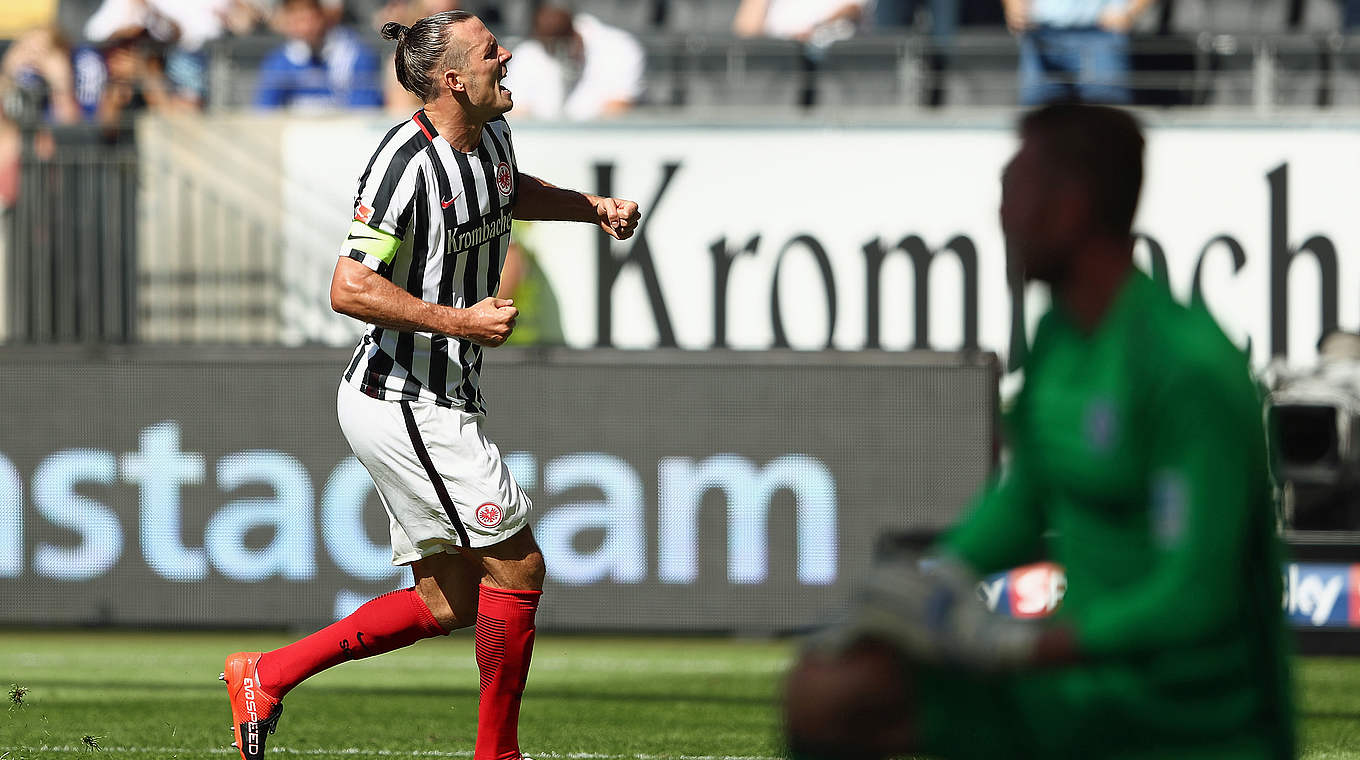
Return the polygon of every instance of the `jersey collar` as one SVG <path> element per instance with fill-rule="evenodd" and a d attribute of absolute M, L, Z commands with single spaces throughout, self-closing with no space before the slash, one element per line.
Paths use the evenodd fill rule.
<path fill-rule="evenodd" d="M 1133 265 L 1114 297 L 1113 301 L 1093 330 L 1089 332 L 1082 330 L 1061 303 L 1054 299 L 1050 309 L 1058 318 L 1065 329 L 1082 336 L 1089 338 L 1113 329 L 1129 320 L 1138 318 L 1147 299 L 1156 294 L 1160 286 L 1138 267 Z"/>
<path fill-rule="evenodd" d="M 413 121 L 417 124 L 428 141 L 433 143 L 438 135 L 437 130 L 423 108 L 416 111 L 412 117 Z"/>

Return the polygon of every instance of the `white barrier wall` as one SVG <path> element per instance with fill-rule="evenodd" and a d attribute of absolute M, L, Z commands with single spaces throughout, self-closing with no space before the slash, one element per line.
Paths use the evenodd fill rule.
<path fill-rule="evenodd" d="M 562 185 L 638 199 L 646 224 L 634 239 L 618 244 L 580 225 L 540 224 L 532 240 L 560 303 L 565 338 L 571 347 L 794 348 L 953 348 L 974 345 L 1013 354 L 1016 323 L 1034 324 L 1045 297 L 1035 288 L 1020 309 L 1008 288 L 998 224 L 999 172 L 1016 144 L 1010 127 L 710 127 L 621 125 L 587 127 L 515 126 L 520 169 Z M 1325 325 L 1360 330 L 1360 223 L 1353 209 L 1360 192 L 1360 130 L 1271 126 L 1154 126 L 1150 131 L 1144 200 L 1137 220 L 1139 261 L 1162 273 L 1183 299 L 1199 289 L 1234 339 L 1251 347 L 1258 365 L 1274 353 L 1305 364 Z M 348 223 L 356 180 L 389 122 L 296 120 L 281 126 L 285 255 L 283 278 L 290 297 L 283 312 L 284 340 L 348 343 L 354 327 L 330 314 L 323 292 Z"/>
<path fill-rule="evenodd" d="M 928 353 L 658 352 L 542 352 L 507 349 L 488 352 L 486 429 L 534 506 L 530 520 L 550 569 L 538 623 L 546 629 L 780 632 L 814 626 L 842 614 L 854 583 L 867 572 L 875 539 L 884 531 L 937 531 L 952 523 L 992 468 L 998 370 L 993 356 Z M 392 566 L 387 518 L 366 471 L 352 455 L 335 420 L 335 389 L 350 353 L 343 349 L 213 349 L 8 347 L 0 352 L 0 387 L 39 387 L 62 404 L 37 404 L 23 393 L 0 398 L 0 557 L 0 624 L 245 625 L 311 627 L 347 614 L 369 597 L 411 583 L 409 570 Z"/>

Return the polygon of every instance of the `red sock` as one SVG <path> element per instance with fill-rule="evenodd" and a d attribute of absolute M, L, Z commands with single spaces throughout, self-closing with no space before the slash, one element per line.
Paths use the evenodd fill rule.
<path fill-rule="evenodd" d="M 347 660 L 360 659 L 401 648 L 428 637 L 446 634 L 413 587 L 384 594 L 365 603 L 349 616 L 294 643 L 262 655 L 258 667 L 261 686 L 266 693 L 280 699 L 290 690 L 308 677 Z"/>
<path fill-rule="evenodd" d="M 481 678 L 477 739 L 474 760 L 521 760 L 517 732 L 520 703 L 528 673 L 534 637 L 534 618 L 541 592 L 499 589 L 481 585 L 479 591 L 479 604 L 475 632 L 476 657 Z"/>

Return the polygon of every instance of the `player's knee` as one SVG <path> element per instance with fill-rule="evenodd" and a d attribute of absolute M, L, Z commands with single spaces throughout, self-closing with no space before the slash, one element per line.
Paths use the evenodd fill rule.
<path fill-rule="evenodd" d="M 487 555 L 483 565 L 486 576 L 493 586 L 514 590 L 541 591 L 545 580 L 546 568 L 542 553 L 530 533 L 526 529 L 504 543 L 493 548 Z"/>
<path fill-rule="evenodd" d="M 542 553 L 536 549 L 526 557 L 525 568 L 525 581 L 531 590 L 542 590 L 546 575 L 546 566 Z"/>
<path fill-rule="evenodd" d="M 438 584 L 429 583 L 425 584 L 417 584 L 417 591 L 435 619 L 444 630 L 448 632 L 473 625 L 476 619 L 477 607 L 475 596 L 470 599 L 455 598 L 453 602 Z"/>
<path fill-rule="evenodd" d="M 478 608 L 476 598 L 460 600 L 458 604 L 449 606 L 449 617 L 445 620 L 440 620 L 440 625 L 449 631 L 474 625 L 476 621 Z"/>

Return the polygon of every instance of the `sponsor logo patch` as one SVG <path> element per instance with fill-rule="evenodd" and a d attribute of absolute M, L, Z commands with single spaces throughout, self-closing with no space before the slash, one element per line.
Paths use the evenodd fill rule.
<path fill-rule="evenodd" d="M 491 528 L 497 527 L 502 521 L 503 517 L 503 511 L 497 504 L 488 502 L 483 504 L 478 507 L 475 513 L 478 523 L 484 527 Z"/>
<path fill-rule="evenodd" d="M 1297 627 L 1347 626 L 1350 621 L 1350 598 L 1345 587 L 1353 574 L 1353 566 L 1328 563 L 1288 563 L 1285 568 L 1284 579 L 1284 610 L 1288 619 Z"/>
<path fill-rule="evenodd" d="M 243 683 L 246 708 L 250 719 L 245 726 L 245 735 L 246 751 L 248 755 L 253 756 L 259 754 L 259 738 L 258 715 L 253 679 L 246 677 Z"/>
<path fill-rule="evenodd" d="M 1011 615 L 1018 618 L 1044 617 L 1050 614 L 1058 607 L 1066 591 L 1065 572 L 1055 564 L 1045 562 L 1018 568 L 1008 573 L 1009 597 Z"/>
<path fill-rule="evenodd" d="M 1179 543 L 1185 532 L 1189 506 L 1189 486 L 1183 475 L 1176 471 L 1164 470 L 1155 474 L 1151 486 L 1151 518 L 1154 542 L 1163 549 L 1173 548 Z"/>
<path fill-rule="evenodd" d="M 1117 411 L 1112 401 L 1105 399 L 1098 399 L 1091 402 L 1086 411 L 1085 420 L 1085 433 L 1088 446 L 1094 453 L 1108 453 L 1113 449 L 1119 434 L 1119 421 Z"/>
<path fill-rule="evenodd" d="M 989 610 L 1015 618 L 1035 618 L 1044 617 L 1052 613 L 1059 607 L 1066 592 L 1066 580 L 1065 571 L 1055 563 L 1041 562 L 1012 569 L 1008 572 L 991 575 L 981 581 L 978 586 L 978 594 Z"/>
<path fill-rule="evenodd" d="M 354 219 L 366 224 L 370 221 L 373 211 L 373 209 L 364 205 L 360 202 L 357 206 Z"/>
<path fill-rule="evenodd" d="M 475 227 L 469 227 L 457 228 L 448 230 L 446 242 L 446 255 L 456 255 L 461 252 L 469 250 L 510 232 L 513 220 L 511 211 L 507 210 L 494 219 L 487 219 Z"/>

